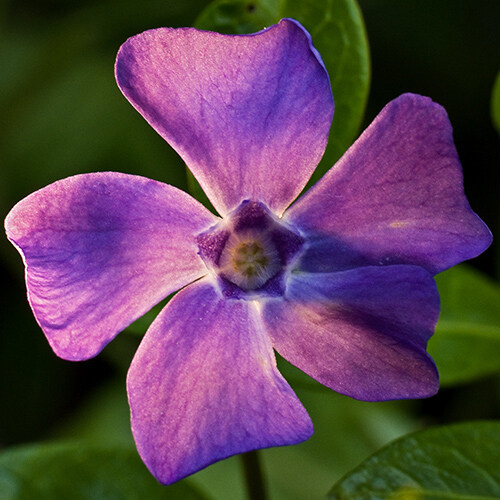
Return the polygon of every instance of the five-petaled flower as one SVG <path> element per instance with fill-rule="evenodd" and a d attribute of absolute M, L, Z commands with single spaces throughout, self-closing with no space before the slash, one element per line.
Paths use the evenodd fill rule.
<path fill-rule="evenodd" d="M 328 74 L 307 33 L 297 22 L 287 19 L 254 35 L 231 36 L 191 29 L 155 29 L 130 38 L 119 50 L 115 73 L 121 91 L 157 132 L 175 148 L 195 175 L 220 217 L 177 188 L 145 178 L 110 172 L 80 175 L 61 180 L 28 196 L 14 207 L 5 221 L 8 237 L 24 256 L 29 302 L 55 354 L 72 361 L 93 358 L 115 335 L 165 297 L 180 289 L 150 326 L 132 362 L 127 380 L 133 432 L 139 453 L 150 470 L 164 484 L 172 483 L 220 459 L 253 449 L 302 442 L 314 432 L 309 416 L 277 368 L 273 349 L 322 384 L 344 394 L 367 401 L 426 397 L 436 393 L 439 375 L 425 348 L 439 315 L 439 299 L 432 275 L 483 252 L 492 238 L 487 228 L 472 211 L 463 192 L 461 169 L 445 110 L 427 98 L 407 93 L 389 103 L 337 164 L 307 193 L 294 202 L 324 153 L 334 108 Z"/>

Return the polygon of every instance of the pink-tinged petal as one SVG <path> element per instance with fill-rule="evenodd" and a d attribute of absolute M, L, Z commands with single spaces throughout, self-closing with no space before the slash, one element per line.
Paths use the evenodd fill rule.
<path fill-rule="evenodd" d="M 333 101 L 328 75 L 317 51 L 313 47 L 309 35 L 297 21 L 284 19 L 280 23 L 253 35 L 225 35 L 188 28 L 176 29 L 163 28 L 147 31 L 131 38 L 121 47 L 116 60 L 116 76 L 119 87 L 127 98 L 159 134 L 169 142 L 185 161 L 220 214 L 225 215 L 247 197 L 265 202 L 274 212 L 281 213 L 301 191 L 321 158 L 326 145 L 333 112 Z"/>
<path fill-rule="evenodd" d="M 341 393 L 358 399 L 370 401 L 427 397 L 436 393 L 438 386 L 438 377 L 434 363 L 425 350 L 426 344 L 433 332 L 439 313 L 439 298 L 433 278 L 421 267 L 400 265 L 385 267 L 369 267 L 328 274 L 298 274 L 291 276 L 286 300 L 268 300 L 263 308 L 263 320 L 277 350 L 283 357 L 323 384 Z"/>
<path fill-rule="evenodd" d="M 210 282 L 202 280 L 180 291 L 169 303 L 148 330 L 132 362 L 127 379 L 133 431 L 139 453 L 154 476 L 163 484 L 170 484 L 215 462 L 235 454 L 272 446 L 295 444 L 308 438 L 312 433 L 312 424 L 307 413 L 289 386 L 277 370 L 274 354 L 267 334 L 263 329 L 255 304 L 248 301 L 223 299 Z"/>
<path fill-rule="evenodd" d="M 187 194 L 173 187 L 141 177 L 115 173 L 95 173 L 71 177 L 52 184 L 32 194 L 17 204 L 6 217 L 5 225 L 8 237 L 22 255 L 26 266 L 26 278 L 29 300 L 36 318 L 56 354 L 64 359 L 81 360 L 94 356 L 120 331 L 169 294 L 204 274 L 207 270 L 198 255 L 194 236 L 218 220 Z"/>
<path fill-rule="evenodd" d="M 364 265 L 409 264 L 420 265 L 434 274 L 483 252 L 491 243 L 491 234 L 485 225 L 471 209 L 463 191 L 462 170 L 453 141 L 452 130 L 445 110 L 428 98 L 406 93 L 388 104 L 338 163 L 303 197 L 286 212 L 285 216 L 295 224 L 313 241 L 309 255 L 304 260 L 304 269 L 311 271 L 331 271 Z"/>

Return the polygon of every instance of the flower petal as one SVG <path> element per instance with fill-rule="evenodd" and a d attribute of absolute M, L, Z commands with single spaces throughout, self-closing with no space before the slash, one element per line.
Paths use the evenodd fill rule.
<path fill-rule="evenodd" d="M 304 196 L 287 211 L 285 216 L 300 228 L 314 243 L 309 254 L 303 258 L 304 270 L 315 271 L 331 271 L 364 265 L 399 264 L 404 263 L 420 265 L 432 273 L 437 273 L 462 261 L 476 256 L 486 249 L 492 240 L 489 230 L 471 209 L 464 194 L 461 167 L 453 141 L 451 125 L 443 108 L 429 99 L 418 95 L 406 94 L 389 103 L 338 163 Z"/>
<path fill-rule="evenodd" d="M 322 156 L 326 145 L 333 112 L 333 101 L 328 75 L 319 55 L 313 46 L 309 35 L 297 21 L 284 19 L 280 23 L 254 35 L 225 35 L 188 28 L 180 29 L 163 28 L 147 31 L 131 38 L 121 47 L 116 60 L 116 76 L 119 87 L 127 98 L 161 136 L 169 142 L 185 161 L 220 214 L 225 215 L 246 197 L 265 202 L 274 212 L 281 213 L 303 188 Z"/>
<path fill-rule="evenodd" d="M 435 365 L 425 351 L 427 341 L 431 336 L 439 314 L 439 298 L 434 281 L 426 271 L 416 266 L 390 266 L 361 268 L 330 274 L 296 274 L 290 279 L 287 300 L 267 300 L 263 310 L 264 323 L 273 340 L 274 347 L 283 357 L 323 384 L 339 392 L 358 399 L 370 401 L 426 397 L 437 392 L 438 380 Z"/>
<path fill-rule="evenodd" d="M 115 173 L 94 173 L 67 178 L 50 185 L 32 194 L 17 204 L 7 216 L 5 224 L 8 237 L 21 253 L 25 262 L 28 297 L 35 315 L 55 353 L 64 359 L 81 360 L 94 356 L 120 331 L 167 295 L 204 274 L 207 270 L 198 255 L 194 236 L 216 222 L 216 217 L 188 195 L 173 187 L 141 177 Z"/>
<path fill-rule="evenodd" d="M 148 330 L 132 362 L 128 376 L 128 390 L 132 419 L 132 429 L 140 455 L 154 476 L 162 483 L 169 484 L 226 457 L 258 448 L 299 443 L 312 435 L 312 424 L 305 410 L 277 369 L 273 351 L 268 337 L 263 329 L 255 305 L 243 300 L 227 300 L 221 297 L 210 282 L 203 280 L 187 287 L 173 298 Z"/>

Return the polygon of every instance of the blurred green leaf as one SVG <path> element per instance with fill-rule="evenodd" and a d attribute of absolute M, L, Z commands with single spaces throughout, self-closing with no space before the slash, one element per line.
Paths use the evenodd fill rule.
<path fill-rule="evenodd" d="M 491 104 L 491 109 L 492 121 L 500 135 L 500 71 L 497 75 L 494 85 L 492 93 Z"/>
<path fill-rule="evenodd" d="M 134 446 L 130 425 L 130 412 L 126 393 L 125 376 L 112 381 L 98 390 L 85 402 L 80 407 L 75 415 L 64 423 L 51 437 L 57 439 L 70 439 L 77 435 L 79 440 L 94 445 L 98 443 L 103 446 L 114 448 L 118 445 L 122 447 L 129 446 Z M 245 500 L 246 496 L 243 486 L 243 478 L 239 456 L 235 456 L 214 464 L 190 477 L 189 482 L 208 494 L 210 498 L 220 499 Z M 149 500 L 148 496 L 142 500 Z"/>
<path fill-rule="evenodd" d="M 290 384 L 311 417 L 315 431 L 310 439 L 297 445 L 266 450 L 263 456 L 270 477 L 272 498 L 280 500 L 310 498 L 323 498 L 335 478 L 340 478 L 365 458 L 392 440 L 419 428 L 416 420 L 409 412 L 407 402 L 392 402 L 374 403 L 359 401 L 337 393 L 321 385 L 303 372 L 280 357 L 278 361 L 279 370 Z"/>
<path fill-rule="evenodd" d="M 14 192 L 39 188 L 54 180 L 87 171 L 109 170 L 130 171 L 161 180 L 167 179 L 171 182 L 181 182 L 183 166 L 177 155 L 155 134 L 125 100 L 117 88 L 113 76 L 113 60 L 95 56 L 81 56 L 79 59 L 39 87 L 33 89 L 27 88 L 23 100 L 7 103 L 11 110 L 11 117 L 8 125 L 3 132 L 2 142 L 5 152 L 3 160 L 9 168 L 2 169 L 1 180 Z M 179 180 L 175 177 L 175 165 L 180 173 Z"/>
<path fill-rule="evenodd" d="M 437 325 L 436 332 L 429 342 L 428 350 L 436 362 L 440 375 L 441 385 L 451 385 L 465 382 L 500 371 L 500 286 L 479 272 L 465 266 L 459 266 L 444 272 L 436 277 L 441 299 L 441 314 Z"/>
<path fill-rule="evenodd" d="M 327 171 L 352 143 L 356 137 L 363 118 L 370 84 L 370 72 L 369 49 L 361 12 L 355 0 L 303 0 L 299 2 L 292 0 L 216 0 L 203 11 L 195 22 L 197 28 L 227 33 L 248 33 L 258 31 L 277 22 L 284 17 L 289 17 L 299 20 L 310 33 L 314 44 L 320 53 L 330 76 L 335 102 L 335 112 L 328 146 L 324 156 L 312 178 L 313 182 L 317 180 Z"/>
<path fill-rule="evenodd" d="M 75 413 L 68 418 L 51 433 L 49 438 L 55 440 L 72 440 L 77 439 L 90 445 L 98 445 L 112 448 L 117 446 L 133 448 L 134 443 L 131 431 L 130 418 L 130 412 L 127 397 L 125 376 L 115 378 L 93 391 L 78 407 Z"/>
<path fill-rule="evenodd" d="M 284 360 L 279 358 L 279 369 L 290 383 L 312 418 L 315 428 L 313 437 L 298 445 L 265 449 L 260 452 L 272 500 L 288 500 L 292 498 L 321 498 L 332 484 L 332 478 L 339 478 L 355 466 L 363 459 L 390 441 L 419 428 L 417 420 L 410 413 L 411 402 L 394 402 L 370 403 L 359 401 L 337 394 L 321 385 Z M 130 415 L 126 397 L 125 378 L 118 377 L 109 384 L 99 389 L 78 409 L 78 413 L 50 437 L 66 439 L 78 436 L 79 441 L 109 446 L 133 444 L 130 428 Z M 236 456 L 216 463 L 190 477 L 190 482 L 217 499 L 245 500 L 246 496 L 242 483 L 243 478 L 240 457 Z"/>
<path fill-rule="evenodd" d="M 188 189 L 192 196 L 202 203 L 206 207 L 213 213 L 217 215 L 217 212 L 203 190 L 190 170 L 186 166 L 186 172 Z"/>
<path fill-rule="evenodd" d="M 200 500 L 208 498 L 183 481 L 168 487 L 161 486 L 151 475 L 142 462 L 134 449 L 119 447 L 105 449 L 80 443 L 58 443 L 26 446 L 6 451 L 0 455 L 0 499 L 5 500 L 32 500 L 36 499 L 65 500 L 141 500 L 170 499 L 189 500 L 193 499 Z"/>
<path fill-rule="evenodd" d="M 334 486 L 329 498 L 341 500 L 397 500 L 491 499 L 500 497 L 500 422 L 477 422 L 447 426 L 419 432 L 398 440 L 373 455 Z"/>
<path fill-rule="evenodd" d="M 258 451 L 262 460 L 271 500 L 310 499 L 322 499 L 331 486 L 333 479 L 341 477 L 368 456 L 390 441 L 419 428 L 417 421 L 409 412 L 410 402 L 395 402 L 369 403 L 355 400 L 338 394 L 319 384 L 288 362 L 279 358 L 279 369 L 288 381 L 308 412 L 314 424 L 315 432 L 309 440 L 296 445 L 270 448 Z M 218 499 L 245 500 L 245 495 L 235 478 L 241 482 L 241 464 L 238 456 L 214 464 L 192 476 L 191 480 Z"/>
<path fill-rule="evenodd" d="M 151 324 L 156 318 L 161 311 L 166 305 L 169 300 L 174 296 L 172 294 L 165 299 L 156 305 L 141 317 L 127 327 L 124 331 L 131 334 L 142 337 L 145 333 Z"/>
<path fill-rule="evenodd" d="M 185 188 L 184 164 L 178 156 L 147 124 L 120 93 L 114 78 L 114 59 L 119 46 L 134 31 L 121 32 L 118 19 L 138 30 L 153 27 L 152 20 L 167 25 L 192 21 L 197 11 L 185 12 L 186 5 L 179 7 L 166 6 L 161 0 L 156 0 L 145 6 L 124 5 L 116 0 L 107 0 L 103 3 L 85 3 L 48 23 L 11 23 L 8 28 L 0 33 L 0 61 L 2 72 L 0 78 L 0 111 L 4 119 L 0 125 L 0 146 L 3 152 L 0 173 L 0 210 L 5 211 L 23 196 L 53 181 L 78 173 L 103 170 L 114 170 L 147 176 Z M 203 0 L 188 0 L 188 6 L 200 8 Z"/>

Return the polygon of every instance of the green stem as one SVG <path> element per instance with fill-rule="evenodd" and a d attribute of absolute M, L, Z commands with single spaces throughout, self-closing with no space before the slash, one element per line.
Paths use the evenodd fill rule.
<path fill-rule="evenodd" d="M 240 455 L 242 463 L 249 500 L 267 500 L 267 494 L 265 482 L 259 458 L 258 450 L 254 450 Z"/>

